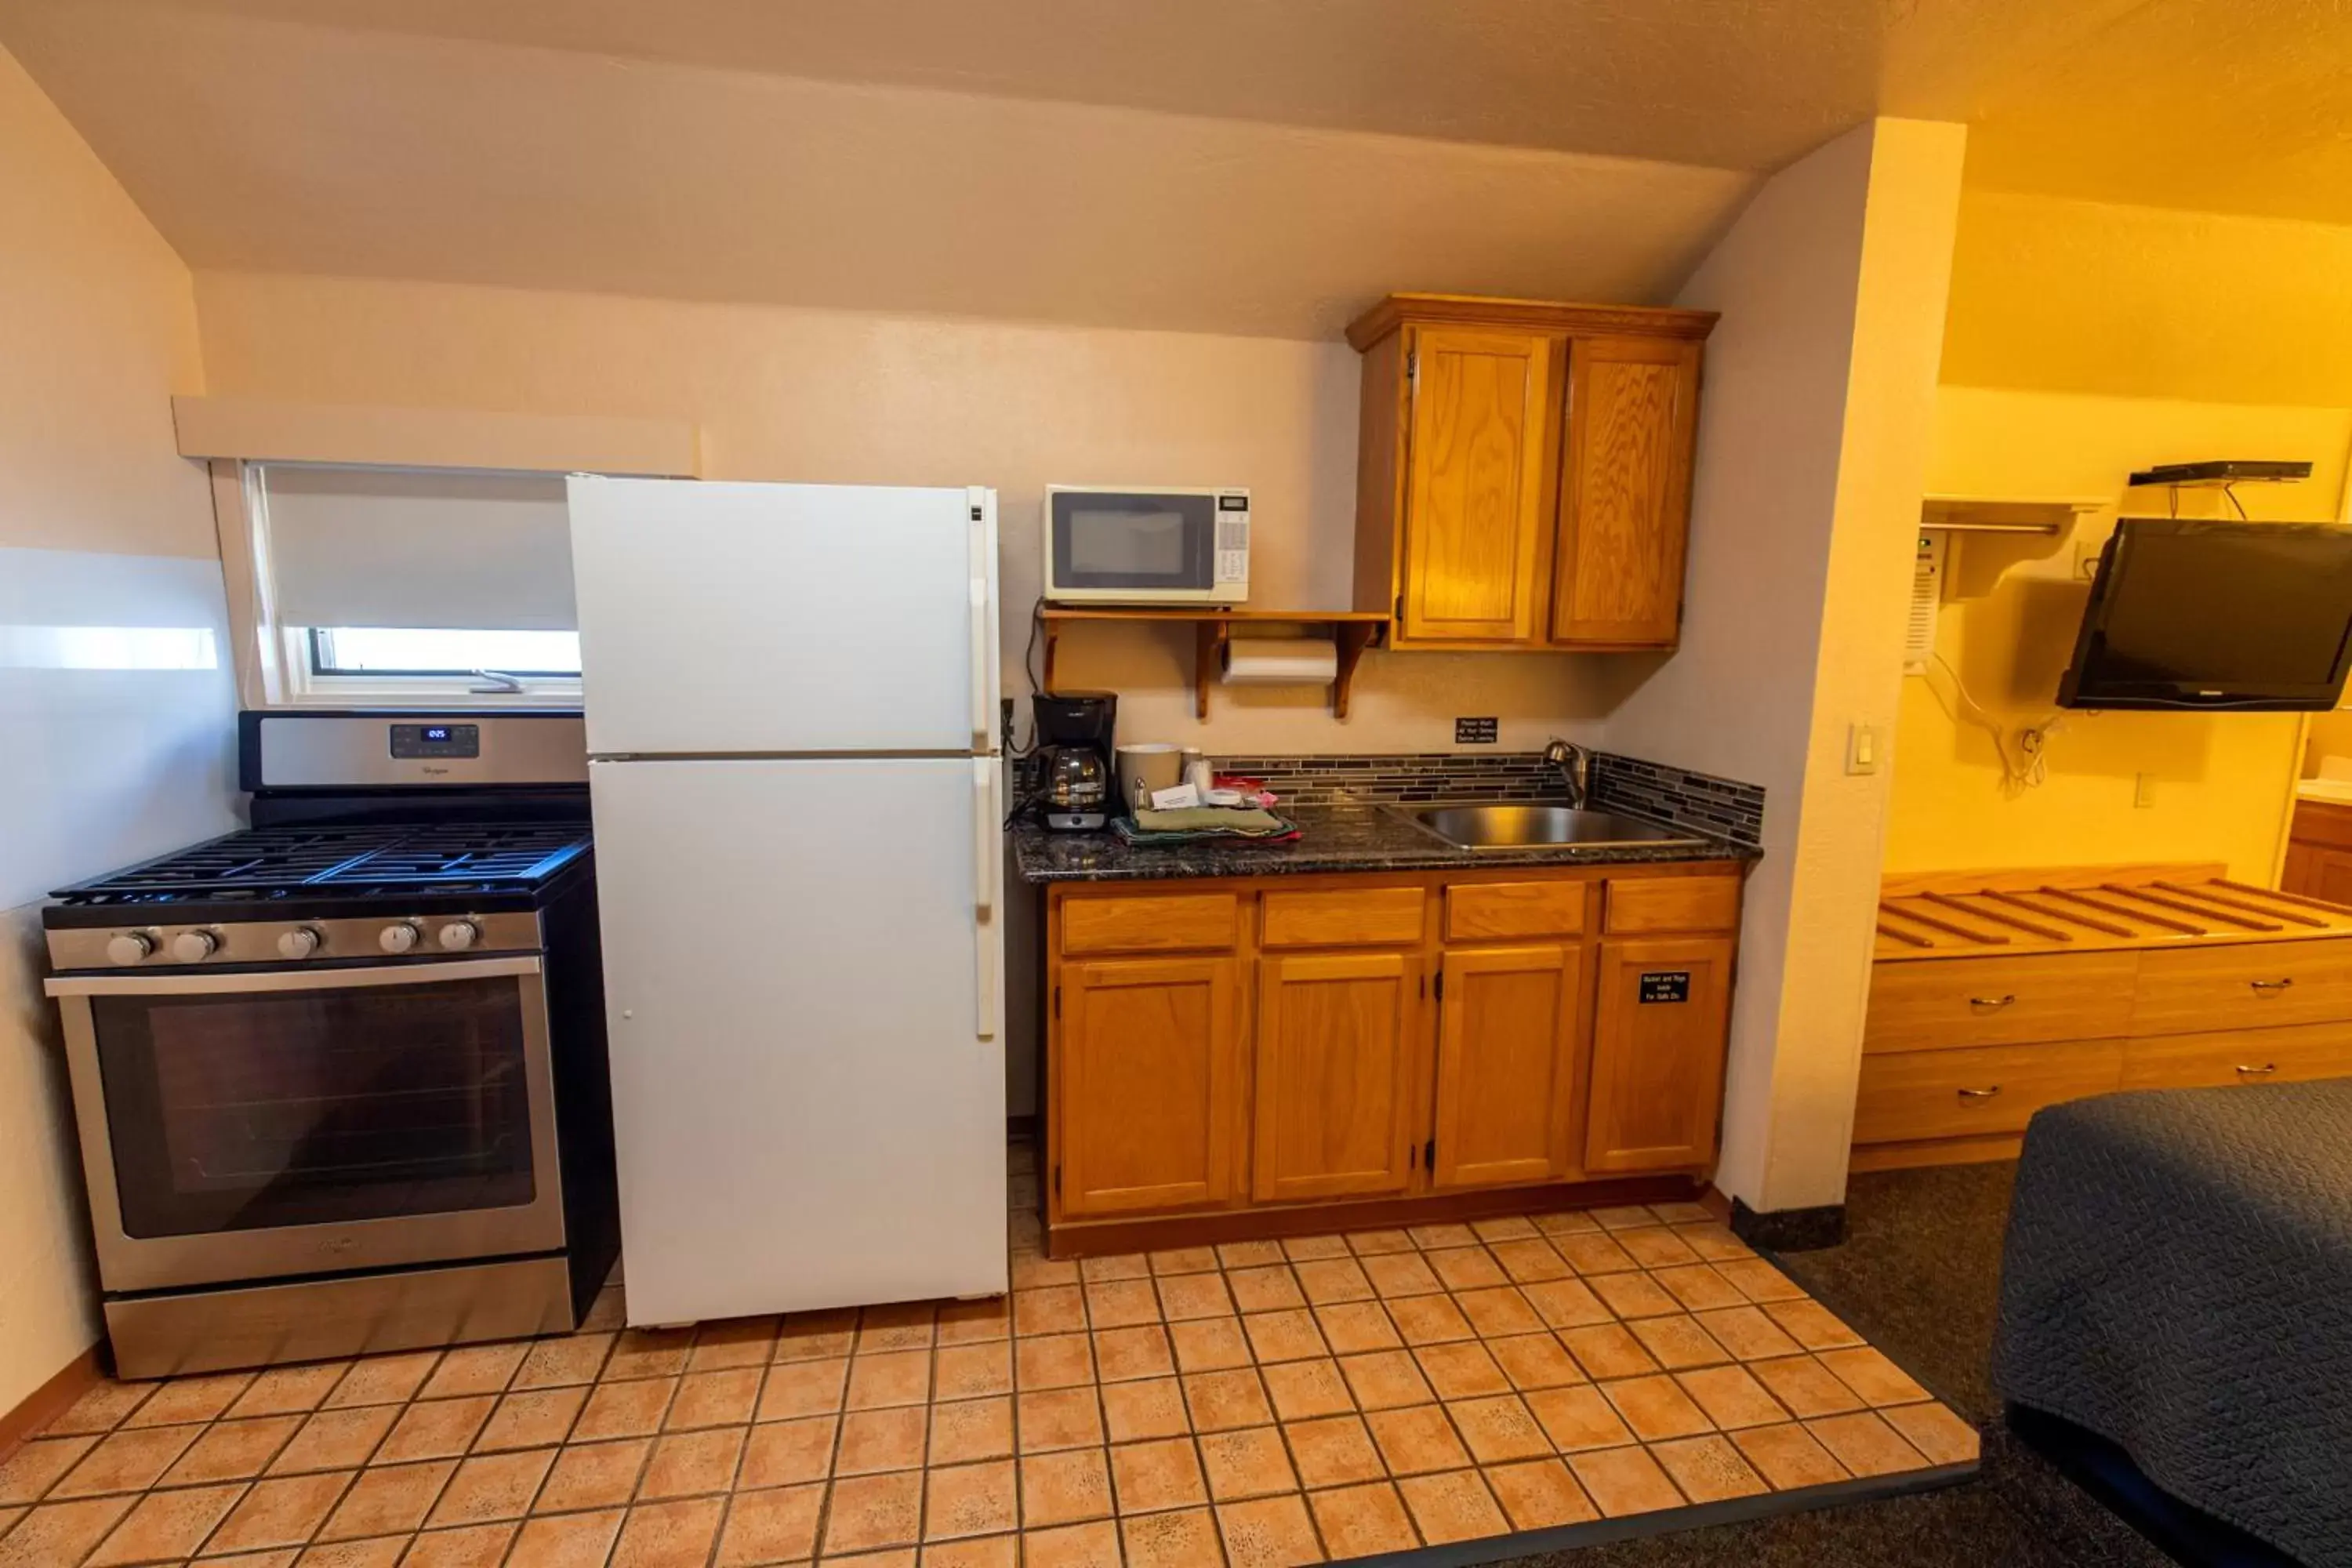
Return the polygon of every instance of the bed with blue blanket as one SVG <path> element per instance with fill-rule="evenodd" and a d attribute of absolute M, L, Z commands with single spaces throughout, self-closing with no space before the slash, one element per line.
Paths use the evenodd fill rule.
<path fill-rule="evenodd" d="M 2352 1568 L 2352 1079 L 2314 1083 L 2113 1095 L 2051 1108 L 2033 1119 L 2022 1153 L 2006 1245 L 1994 1383 L 2007 1402 L 2084 1429 L 2120 1449 L 2161 1490 L 2314 1568 Z"/>

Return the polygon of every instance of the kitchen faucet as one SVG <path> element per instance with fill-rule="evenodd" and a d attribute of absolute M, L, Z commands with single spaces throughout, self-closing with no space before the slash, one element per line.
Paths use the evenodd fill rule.
<path fill-rule="evenodd" d="M 1568 788 L 1570 806 L 1578 810 L 1587 809 L 1593 754 L 1589 748 L 1555 738 L 1549 742 L 1542 754 L 1545 763 L 1558 769 Z"/>

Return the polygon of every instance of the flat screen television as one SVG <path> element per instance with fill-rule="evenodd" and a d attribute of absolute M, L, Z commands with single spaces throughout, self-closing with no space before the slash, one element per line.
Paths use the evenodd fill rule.
<path fill-rule="evenodd" d="M 2256 523 L 2176 519 L 2125 519 L 2102 552 L 2090 600 L 2058 698 L 2061 707 L 2102 710 L 2316 710 L 2336 707 L 2352 665 L 2352 528 L 2311 523 Z"/>

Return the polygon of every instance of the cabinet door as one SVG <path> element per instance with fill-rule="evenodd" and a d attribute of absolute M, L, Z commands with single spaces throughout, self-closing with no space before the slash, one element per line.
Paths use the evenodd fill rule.
<path fill-rule="evenodd" d="M 1238 1022 L 1238 959 L 1222 957 L 1119 960 L 1065 964 L 1059 972 L 1056 1181 L 1061 1213 L 1076 1215 L 1202 1205 L 1230 1196 L 1242 1089 Z"/>
<path fill-rule="evenodd" d="M 1601 947 L 1584 1165 L 1589 1174 L 1685 1169 L 1706 1165 L 1715 1153 L 1723 1080 L 1734 943 L 1728 937 L 1604 942 Z"/>
<path fill-rule="evenodd" d="M 1408 639 L 1504 642 L 1531 641 L 1538 634 L 1541 550 L 1549 524 L 1546 514 L 1550 390 L 1556 341 L 1538 333 L 1423 327 L 1415 333 L 1399 637 Z"/>
<path fill-rule="evenodd" d="M 1574 1169 L 1569 1125 L 1585 949 L 1577 944 L 1546 944 L 1446 952 L 1442 960 L 1435 1135 L 1431 1175 L 1439 1188 L 1565 1179 Z"/>
<path fill-rule="evenodd" d="M 1568 408 L 1555 552 L 1550 638 L 1556 644 L 1672 646 L 1678 637 L 1699 362 L 1698 344 L 1646 337 L 1576 339 L 1570 347 Z"/>
<path fill-rule="evenodd" d="M 2352 904 L 2352 850 L 2301 840 L 2289 844 L 2280 884 L 2283 890 L 2340 904 Z"/>
<path fill-rule="evenodd" d="M 1412 1060 L 1422 981 L 1421 959 L 1412 953 L 1266 957 L 1259 965 L 1253 1194 L 1261 1203 L 1402 1192 L 1410 1179 L 1412 1128 Z"/>

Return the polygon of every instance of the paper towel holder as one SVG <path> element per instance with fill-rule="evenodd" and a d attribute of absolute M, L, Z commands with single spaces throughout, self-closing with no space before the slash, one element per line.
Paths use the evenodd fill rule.
<path fill-rule="evenodd" d="M 1037 613 L 1045 637 L 1044 685 L 1048 691 L 1055 689 L 1057 648 L 1062 628 L 1073 621 L 1095 621 L 1191 625 L 1195 631 L 1195 719 L 1208 718 L 1210 689 L 1219 682 L 1224 647 L 1237 626 L 1251 629 L 1276 625 L 1328 629 L 1338 651 L 1336 673 L 1329 689 L 1333 716 L 1347 718 L 1354 674 L 1365 649 L 1383 643 L 1391 617 L 1382 611 L 1273 610 L 1176 606 L 1129 606 L 1040 605 Z"/>

